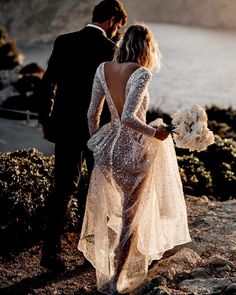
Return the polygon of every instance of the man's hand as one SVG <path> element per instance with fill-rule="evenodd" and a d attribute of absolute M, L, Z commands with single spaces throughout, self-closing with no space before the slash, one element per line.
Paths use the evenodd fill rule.
<path fill-rule="evenodd" d="M 55 143 L 56 139 L 56 131 L 55 127 L 54 122 L 49 119 L 48 118 L 47 122 L 45 121 L 42 123 L 40 123 L 43 135 L 44 138 L 51 142 Z"/>
<path fill-rule="evenodd" d="M 43 135 L 43 137 L 45 137 L 46 131 L 46 127 L 47 126 L 43 125 L 41 127 Z"/>

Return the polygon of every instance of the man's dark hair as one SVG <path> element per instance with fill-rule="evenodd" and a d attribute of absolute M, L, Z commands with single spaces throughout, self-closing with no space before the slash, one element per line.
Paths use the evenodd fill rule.
<path fill-rule="evenodd" d="M 127 21 L 127 14 L 122 4 L 119 0 L 104 0 L 95 6 L 95 7 L 93 11 L 92 22 L 96 22 L 101 23 L 111 19 L 114 15 L 116 22 L 118 22 L 122 21 L 122 25 L 125 25 Z"/>

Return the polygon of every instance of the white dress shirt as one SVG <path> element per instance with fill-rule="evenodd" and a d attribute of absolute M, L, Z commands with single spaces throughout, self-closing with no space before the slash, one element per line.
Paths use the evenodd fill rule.
<path fill-rule="evenodd" d="M 105 37 L 106 36 L 107 37 L 105 30 L 99 26 L 94 24 L 87 24 L 87 27 L 92 27 L 98 29 L 102 31 Z"/>

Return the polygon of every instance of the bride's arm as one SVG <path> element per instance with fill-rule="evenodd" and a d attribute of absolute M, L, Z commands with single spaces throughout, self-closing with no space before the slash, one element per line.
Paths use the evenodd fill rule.
<path fill-rule="evenodd" d="M 99 128 L 100 118 L 102 111 L 105 99 L 105 93 L 98 76 L 100 76 L 98 74 L 100 67 L 99 67 L 96 72 L 93 83 L 92 91 L 91 100 L 87 115 L 88 120 L 88 124 L 90 136 L 92 136 Z"/>
<path fill-rule="evenodd" d="M 130 82 L 132 83 L 130 87 L 129 93 L 127 97 L 127 101 L 125 107 L 121 120 L 122 120 L 122 123 L 136 131 L 137 131 L 149 136 L 154 137 L 157 129 L 147 124 L 138 118 L 136 114 L 139 109 L 143 99 L 145 91 L 151 79 L 151 73 L 144 69 L 143 70 L 139 72 L 137 77 L 136 77 Z"/>

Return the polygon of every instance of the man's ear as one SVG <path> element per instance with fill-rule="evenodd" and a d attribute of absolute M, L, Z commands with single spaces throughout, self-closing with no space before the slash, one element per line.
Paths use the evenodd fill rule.
<path fill-rule="evenodd" d="M 112 16 L 109 21 L 109 25 L 112 26 L 115 24 L 115 16 Z"/>

